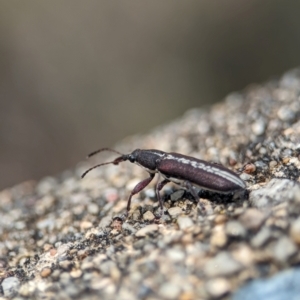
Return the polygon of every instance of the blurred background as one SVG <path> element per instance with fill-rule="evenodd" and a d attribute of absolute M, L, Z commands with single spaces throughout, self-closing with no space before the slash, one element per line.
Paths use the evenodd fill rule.
<path fill-rule="evenodd" d="M 249 0 L 205 1 L 185 1 L 163 0 L 141 1 L 53 0 L 49 1 L 31 0 L 3 0 L 0 6 L 0 189 L 28 179 L 37 179 L 73 167 L 91 151 L 104 146 L 110 146 L 128 135 L 147 132 L 152 128 L 182 115 L 187 109 L 207 105 L 220 100 L 232 91 L 239 90 L 254 82 L 259 83 L 280 75 L 284 71 L 299 65 L 300 41 L 300 1 Z"/>

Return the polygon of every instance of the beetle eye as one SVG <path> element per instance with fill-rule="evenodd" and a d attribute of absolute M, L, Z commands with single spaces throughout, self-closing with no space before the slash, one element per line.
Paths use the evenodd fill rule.
<path fill-rule="evenodd" d="M 129 155 L 128 160 L 132 163 L 136 162 L 135 161 L 135 159 L 133 155 Z"/>

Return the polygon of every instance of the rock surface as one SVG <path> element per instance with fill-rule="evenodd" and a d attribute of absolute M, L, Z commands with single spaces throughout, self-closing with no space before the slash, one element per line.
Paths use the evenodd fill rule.
<path fill-rule="evenodd" d="M 292 70 L 278 80 L 274 80 L 263 85 L 251 86 L 246 91 L 229 95 L 223 102 L 212 107 L 208 110 L 196 109 L 189 111 L 180 119 L 154 130 L 147 135 L 129 137 L 115 148 L 125 153 L 137 148 L 152 148 L 181 153 L 222 164 L 238 173 L 247 185 L 247 192 L 236 195 L 223 195 L 205 191 L 199 191 L 201 204 L 205 207 L 205 213 L 191 195 L 175 185 L 167 184 L 161 192 L 164 203 L 164 214 L 159 218 L 161 211 L 154 192 L 154 183 L 132 198 L 132 210 L 126 220 L 122 217 L 126 209 L 127 198 L 132 188 L 148 174 L 126 162 L 117 166 L 109 165 L 93 170 L 83 180 L 79 177 L 93 162 L 84 162 L 71 171 L 67 171 L 56 177 L 48 177 L 38 182 L 29 181 L 0 192 L 0 297 L 7 299 L 121 299 L 223 299 L 234 297 L 235 293 L 248 282 L 255 279 L 255 283 L 236 293 L 236 300 L 245 292 L 254 295 L 253 286 L 271 282 L 270 293 L 279 294 L 276 278 L 272 281 L 262 281 L 300 264 L 300 195 L 299 179 L 300 163 L 300 70 Z M 293 284 L 293 276 L 284 276 L 285 287 Z M 95 164 L 106 160 L 101 156 L 94 159 Z"/>

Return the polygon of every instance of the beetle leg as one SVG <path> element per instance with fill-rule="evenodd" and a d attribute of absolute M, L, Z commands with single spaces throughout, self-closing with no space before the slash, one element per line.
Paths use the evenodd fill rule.
<path fill-rule="evenodd" d="M 201 208 L 202 212 L 205 212 L 205 208 L 201 202 L 198 195 L 192 185 L 189 181 L 184 181 L 183 185 L 192 195 L 199 204 Z"/>
<path fill-rule="evenodd" d="M 150 175 L 151 176 L 147 178 L 137 184 L 131 192 L 131 193 L 128 200 L 127 207 L 127 216 L 130 210 L 131 202 L 131 200 L 132 196 L 138 193 L 142 190 L 151 182 L 155 175 L 155 173 L 149 173 Z"/>
<path fill-rule="evenodd" d="M 164 180 L 160 182 L 158 180 L 156 187 L 156 192 L 157 198 L 159 202 L 162 213 L 163 211 L 163 203 L 159 192 L 165 185 L 166 184 L 171 181 L 167 180 L 169 179 L 164 179 Z"/>

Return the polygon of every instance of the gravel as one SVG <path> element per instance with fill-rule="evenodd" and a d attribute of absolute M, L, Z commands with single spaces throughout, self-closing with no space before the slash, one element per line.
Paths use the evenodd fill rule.
<path fill-rule="evenodd" d="M 190 194 L 174 184 L 167 184 L 160 193 L 164 202 L 164 211 L 162 215 L 154 190 L 155 180 L 147 188 L 132 198 L 132 209 L 126 219 L 125 215 L 128 196 L 134 186 L 148 176 L 142 168 L 133 168 L 131 164 L 107 165 L 92 171 L 83 180 L 79 176 L 90 166 L 106 160 L 99 155 L 88 162 L 82 162 L 76 169 L 66 171 L 56 177 L 46 177 L 38 182 L 28 181 L 0 192 L 0 298 L 9 299 L 137 299 L 242 299 L 297 299 L 299 292 L 299 270 L 293 267 L 300 265 L 300 186 L 299 182 L 300 168 L 300 70 L 292 70 L 277 80 L 261 85 L 252 86 L 244 92 L 232 93 L 222 102 L 207 109 L 193 109 L 174 122 L 157 128 L 147 135 L 129 137 L 114 148 L 126 154 L 136 148 L 159 149 L 169 152 L 177 152 L 222 164 L 240 175 L 247 185 L 247 191 L 234 195 L 223 195 L 203 190 L 199 191 L 204 212 Z"/>

